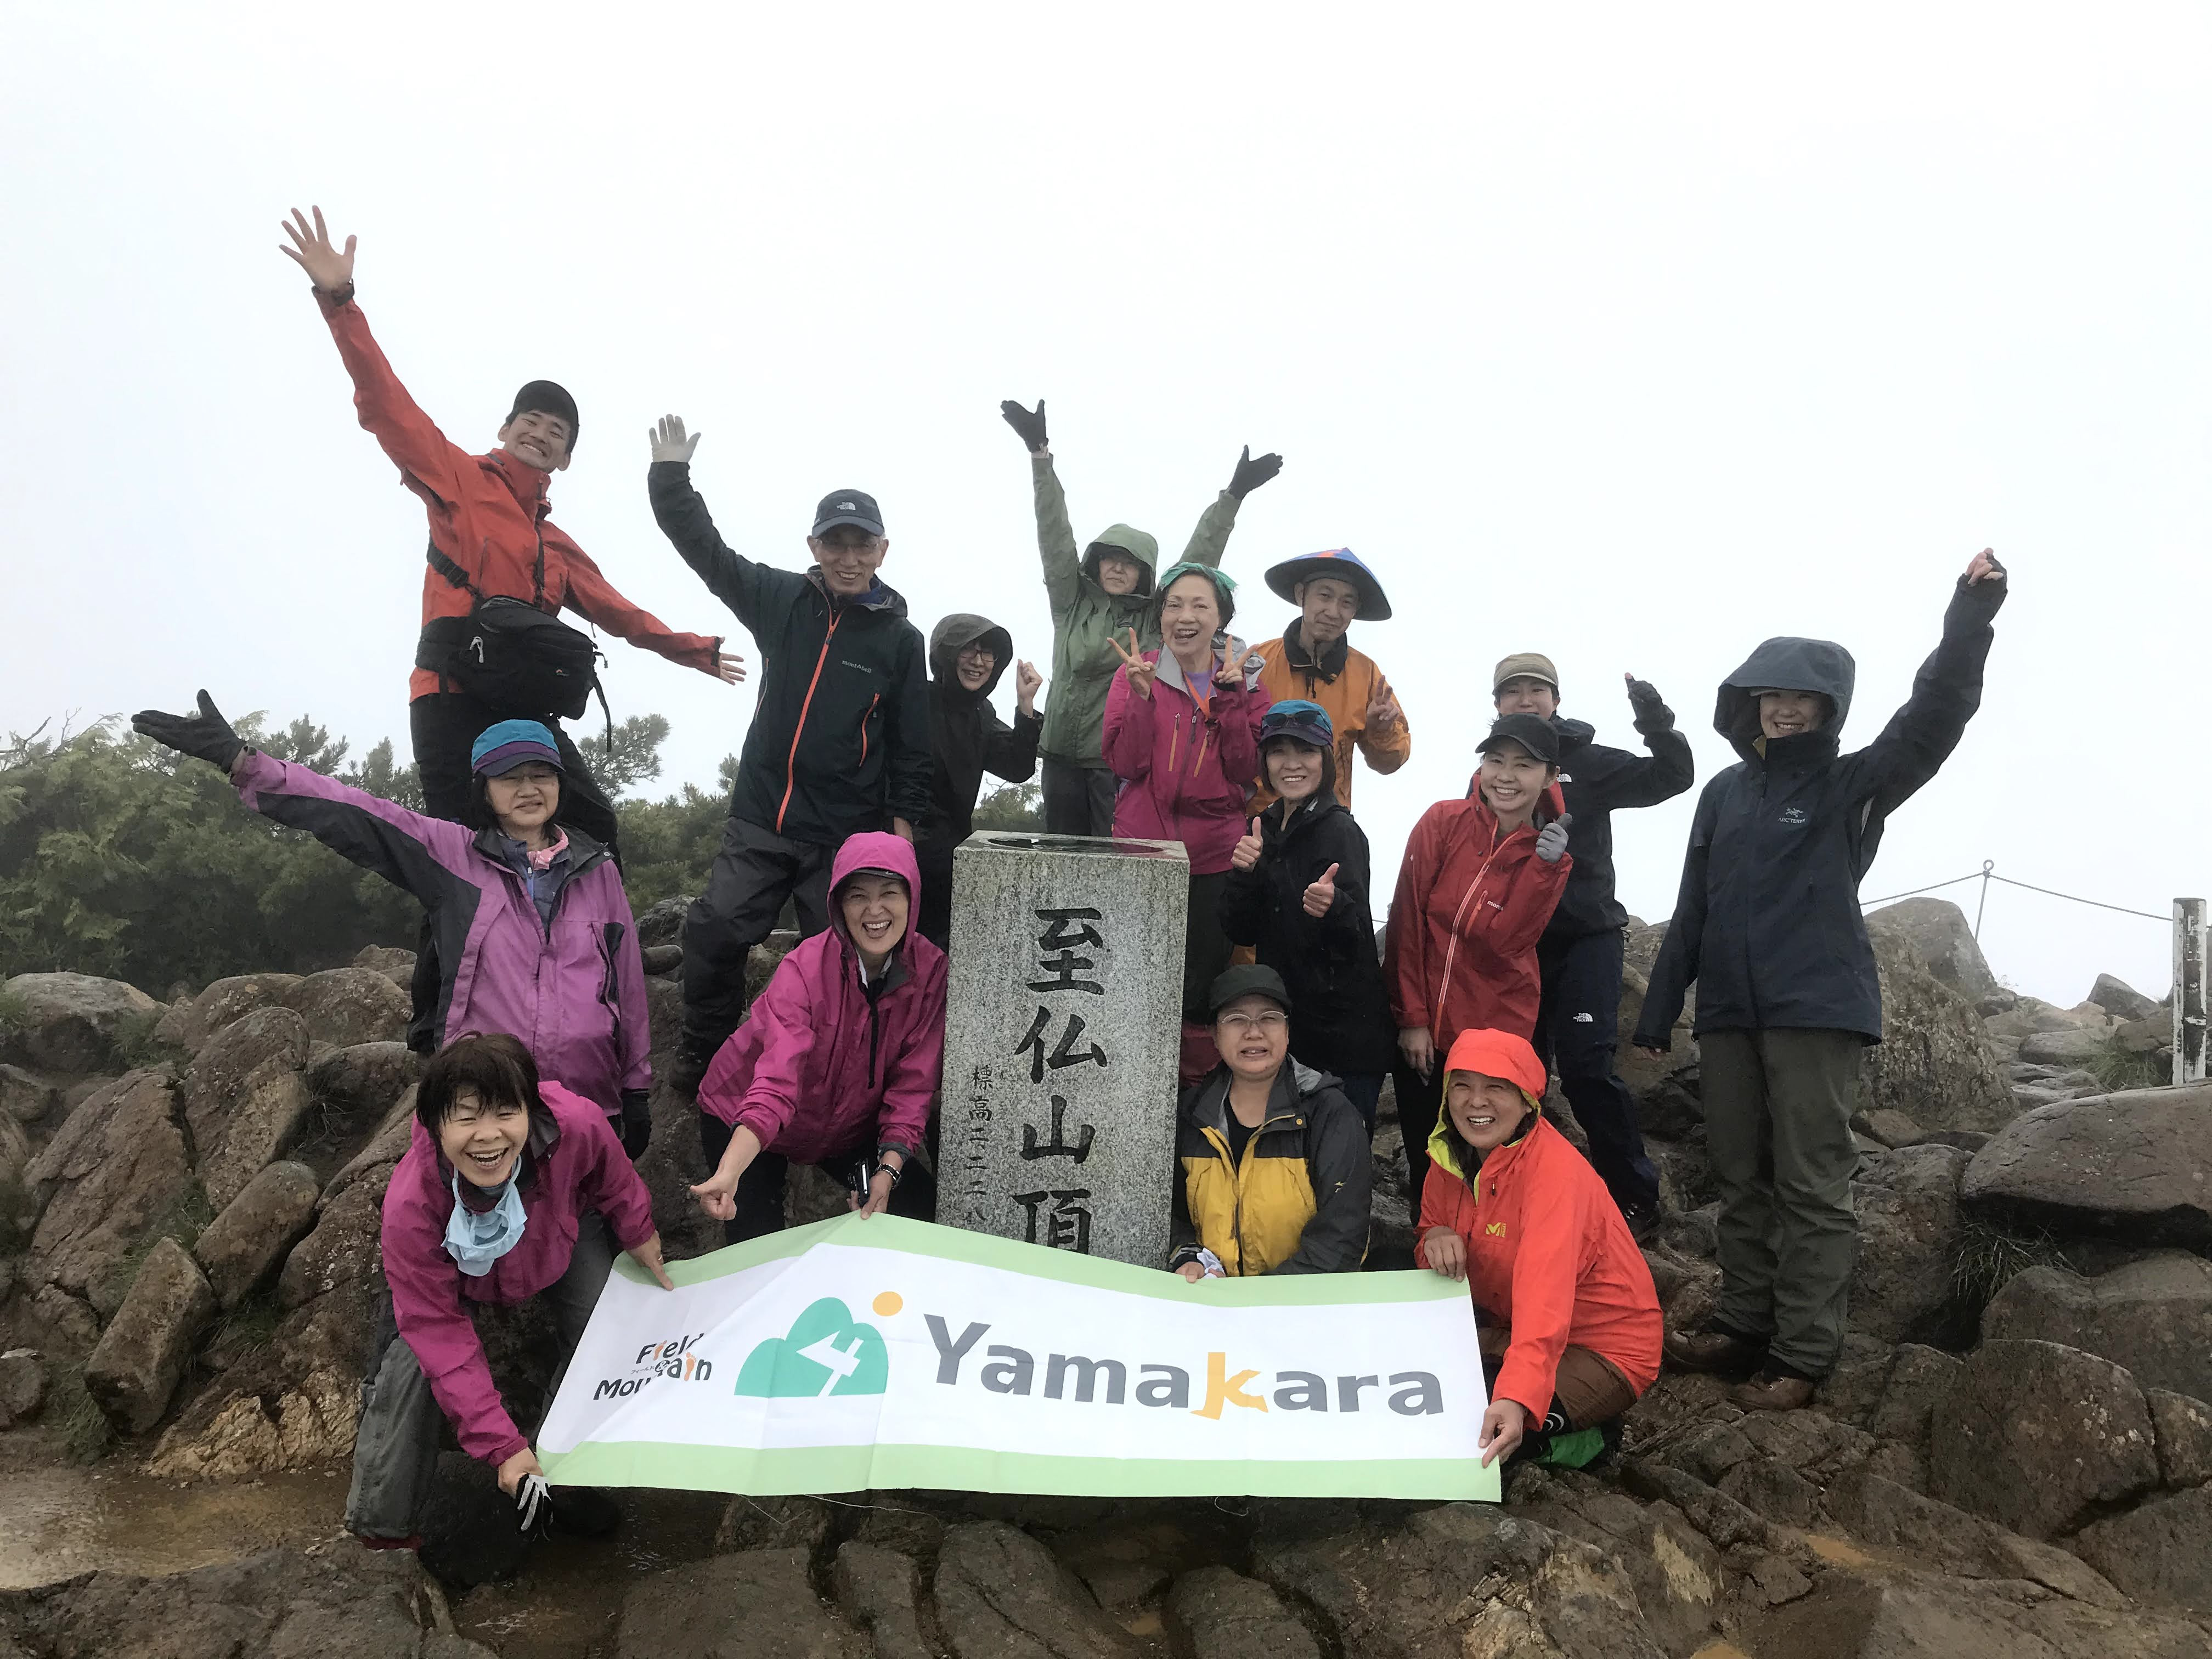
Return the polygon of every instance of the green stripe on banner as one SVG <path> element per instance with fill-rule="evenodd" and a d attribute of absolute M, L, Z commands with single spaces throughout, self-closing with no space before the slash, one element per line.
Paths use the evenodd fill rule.
<path fill-rule="evenodd" d="M 567 1453 L 540 1454 L 544 1472 L 555 1486 L 643 1486 L 769 1496 L 874 1490 L 919 1489 L 1090 1497 L 1255 1496 L 1301 1498 L 1382 1498 L 1500 1501 L 1500 1471 L 1470 1458 L 1317 1461 L 1132 1459 L 1007 1452 L 911 1444 L 750 1449 L 706 1445 L 638 1443 L 586 1443 Z"/>
<path fill-rule="evenodd" d="M 848 1213 L 728 1247 L 698 1258 L 665 1264 L 672 1279 L 679 1286 L 705 1283 L 761 1264 L 795 1257 L 822 1243 L 963 1262 L 1046 1279 L 1188 1304 L 1195 1301 L 1233 1307 L 1386 1304 L 1466 1299 L 1467 1286 L 1427 1270 L 1210 1279 L 1194 1285 L 1171 1273 L 887 1214 L 863 1219 Z M 639 1284 L 651 1283 L 650 1276 L 626 1254 L 617 1258 L 616 1271 Z"/>

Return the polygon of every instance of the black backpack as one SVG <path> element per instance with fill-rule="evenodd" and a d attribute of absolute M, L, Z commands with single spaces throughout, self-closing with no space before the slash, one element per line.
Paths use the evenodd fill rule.
<path fill-rule="evenodd" d="M 450 583 L 471 593 L 476 600 L 466 617 L 438 617 L 424 626 L 415 665 L 434 672 L 507 717 L 580 718 L 595 692 L 612 726 L 596 666 L 601 654 L 591 638 L 543 608 L 544 552 L 541 540 L 534 573 L 538 604 L 513 597 L 482 594 L 461 568 L 431 544 L 427 562 Z"/>

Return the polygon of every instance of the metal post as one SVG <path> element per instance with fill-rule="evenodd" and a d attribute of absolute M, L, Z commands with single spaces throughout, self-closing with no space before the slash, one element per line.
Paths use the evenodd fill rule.
<path fill-rule="evenodd" d="M 2173 1051 L 2172 1083 L 2177 1087 L 2205 1080 L 2207 1066 L 2206 903 L 2203 898 L 2176 898 L 2173 902 L 2172 997 L 2173 1010 Z"/>

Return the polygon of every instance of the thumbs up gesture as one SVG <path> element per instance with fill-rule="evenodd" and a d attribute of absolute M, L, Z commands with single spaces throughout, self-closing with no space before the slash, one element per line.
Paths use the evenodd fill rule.
<path fill-rule="evenodd" d="M 1565 814 L 1543 828 L 1537 836 L 1535 849 L 1537 857 L 1546 864 L 1557 863 L 1567 851 L 1571 814 Z"/>
<path fill-rule="evenodd" d="M 1303 896 L 1303 908 L 1307 915 L 1316 919 L 1325 916 L 1333 905 L 1335 896 L 1335 879 L 1340 866 L 1333 862 L 1318 879 L 1305 889 Z"/>
<path fill-rule="evenodd" d="M 1232 853 L 1232 868 L 1240 871 L 1251 869 L 1260 861 L 1263 849 L 1261 819 L 1255 816 L 1250 821 L 1249 832 L 1237 842 Z"/>

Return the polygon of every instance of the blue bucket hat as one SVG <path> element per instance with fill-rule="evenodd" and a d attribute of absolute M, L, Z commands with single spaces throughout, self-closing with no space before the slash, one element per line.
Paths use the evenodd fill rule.
<path fill-rule="evenodd" d="M 471 767 L 474 775 L 489 777 L 501 776 L 527 762 L 542 762 L 566 775 L 553 732 L 541 722 L 525 720 L 507 720 L 487 727 L 476 739 L 471 750 Z"/>
<path fill-rule="evenodd" d="M 1326 576 L 1351 582 L 1358 591 L 1360 598 L 1354 620 L 1376 621 L 1389 619 L 1393 613 L 1381 585 L 1371 571 L 1347 547 L 1303 556 L 1277 564 L 1266 571 L 1264 579 L 1270 590 L 1287 602 L 1297 605 L 1296 588 L 1299 583 Z"/>
<path fill-rule="evenodd" d="M 1307 700 L 1291 699 L 1273 703 L 1261 720 L 1258 742 L 1263 747 L 1272 738 L 1286 737 L 1328 752 L 1334 749 L 1333 725 L 1327 712 L 1318 704 Z"/>

